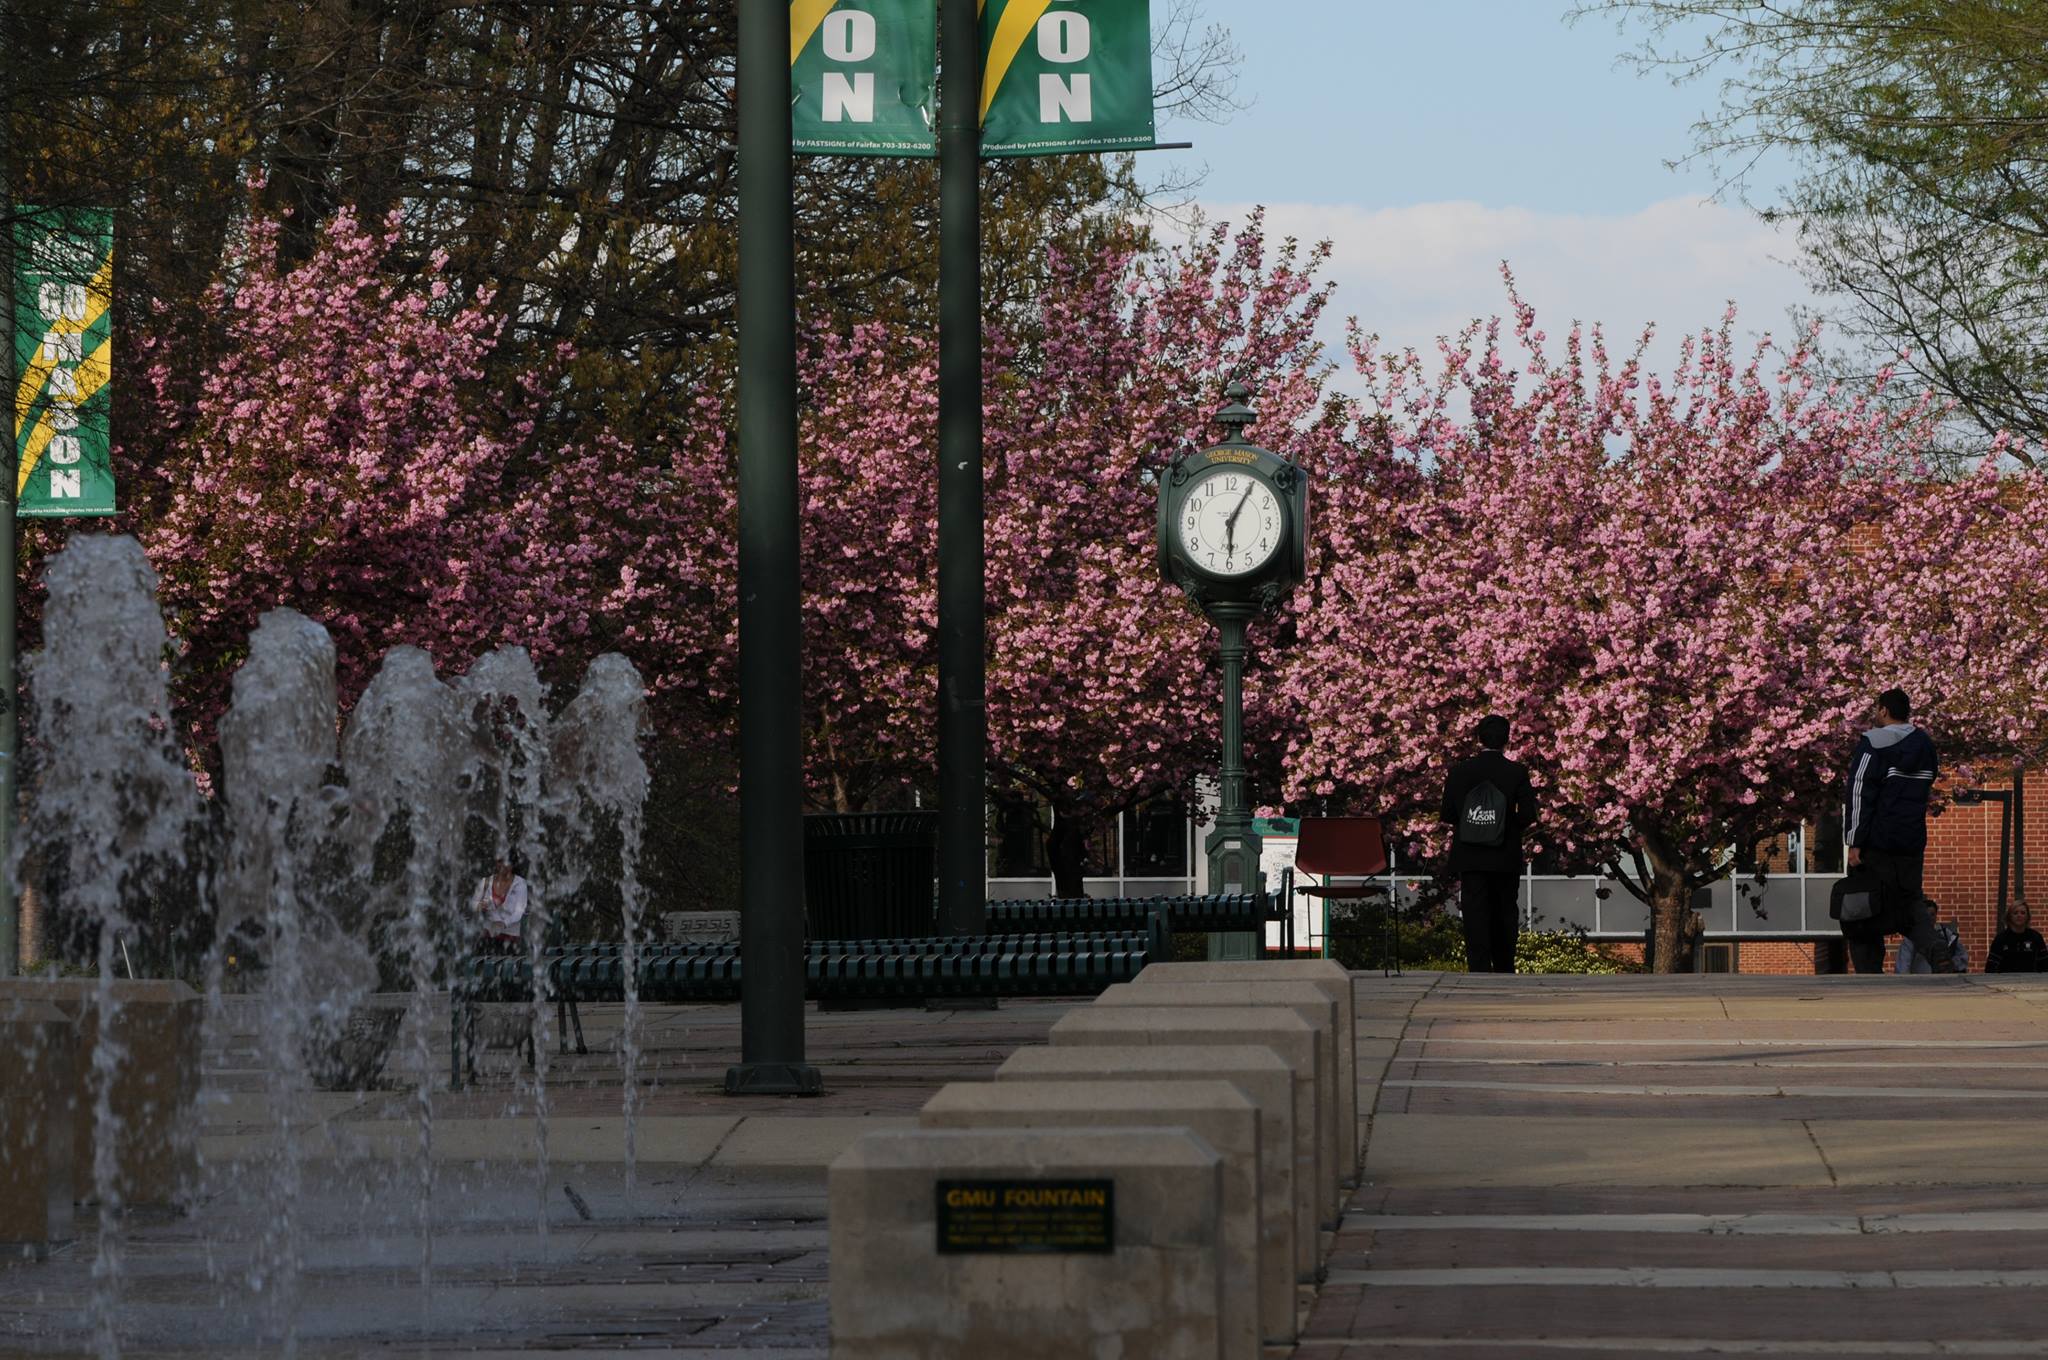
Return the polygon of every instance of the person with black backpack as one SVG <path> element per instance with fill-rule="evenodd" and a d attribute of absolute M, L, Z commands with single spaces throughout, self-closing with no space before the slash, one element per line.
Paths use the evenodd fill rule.
<path fill-rule="evenodd" d="M 1482 751 L 1450 767 L 1446 779 L 1440 818 L 1453 827 L 1448 870 L 1459 877 L 1468 972 L 1512 973 L 1520 922 L 1519 881 L 1523 866 L 1521 836 L 1535 822 L 1535 798 L 1526 767 L 1504 756 L 1511 729 L 1506 717 L 1491 714 L 1479 722 L 1476 733 Z"/>
<path fill-rule="evenodd" d="M 1938 973 L 1955 972 L 1949 949 L 1941 939 L 1923 889 L 1927 810 L 1938 771 L 1938 757 L 1930 736 L 1909 721 L 1912 705 L 1903 690 L 1894 687 L 1878 697 L 1876 714 L 1880 724 L 1865 733 L 1853 753 L 1848 783 L 1845 837 L 1851 880 L 1868 886 L 1871 907 L 1867 914 L 1841 912 L 1841 929 L 1856 973 L 1882 973 L 1886 935 L 1908 935 L 1915 951 Z"/>

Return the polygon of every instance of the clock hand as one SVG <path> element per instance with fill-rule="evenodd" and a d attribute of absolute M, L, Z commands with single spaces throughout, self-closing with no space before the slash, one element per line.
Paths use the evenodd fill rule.
<path fill-rule="evenodd" d="M 1248 484 L 1237 505 L 1226 519 L 1226 557 L 1233 555 L 1231 546 L 1234 542 L 1234 524 L 1245 507 L 1256 484 Z"/>
<path fill-rule="evenodd" d="M 1235 522 L 1247 503 L 1255 487 L 1255 483 L 1247 486 L 1237 505 L 1228 517 L 1226 523 L 1227 528 L 1234 527 Z"/>

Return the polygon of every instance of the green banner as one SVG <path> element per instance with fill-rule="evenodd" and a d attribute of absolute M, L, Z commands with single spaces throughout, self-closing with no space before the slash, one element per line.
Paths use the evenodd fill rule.
<path fill-rule="evenodd" d="M 790 5 L 793 150 L 799 154 L 931 157 L 936 154 L 935 112 L 936 0 L 793 0 Z"/>
<path fill-rule="evenodd" d="M 96 516 L 116 513 L 110 453 L 113 215 L 101 210 L 24 208 L 15 224 L 14 427 L 17 468 L 17 514 L 26 517 Z"/>
<path fill-rule="evenodd" d="M 1149 0 L 985 0 L 981 13 L 981 38 L 984 61 L 981 120 L 984 157 L 1138 150 L 1155 145 Z"/>

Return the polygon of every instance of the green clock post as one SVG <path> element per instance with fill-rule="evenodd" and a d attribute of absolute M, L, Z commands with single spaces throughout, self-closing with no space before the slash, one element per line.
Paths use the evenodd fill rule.
<path fill-rule="evenodd" d="M 1307 476 L 1287 458 L 1246 442 L 1243 431 L 1255 420 L 1247 389 L 1234 381 L 1226 390 L 1227 404 L 1214 418 L 1227 431 L 1221 444 L 1177 458 L 1160 478 L 1158 538 L 1160 569 L 1217 626 L 1222 684 L 1220 810 L 1206 844 L 1211 892 L 1262 892 L 1260 841 L 1251 817 L 1243 755 L 1242 678 L 1248 621 L 1276 610 L 1305 575 L 1307 524 Z M 1250 956 L 1254 941 L 1246 937 L 1224 940 L 1224 955 Z"/>

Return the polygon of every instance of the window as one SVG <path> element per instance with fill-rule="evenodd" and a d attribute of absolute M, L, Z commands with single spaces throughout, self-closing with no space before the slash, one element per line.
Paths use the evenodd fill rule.
<path fill-rule="evenodd" d="M 1806 857 L 1805 872 L 1812 874 L 1839 874 L 1846 871 L 1843 815 L 1838 811 L 1827 814 L 1806 828 Z"/>
<path fill-rule="evenodd" d="M 1175 801 L 1162 799 L 1146 803 L 1124 812 L 1123 823 L 1125 875 L 1131 877 L 1182 877 L 1188 874 L 1188 819 L 1185 809 Z"/>
<path fill-rule="evenodd" d="M 989 818 L 989 856 L 988 873 L 991 878 L 1044 878 L 1051 875 L 1041 823 L 1042 805 L 1022 800 L 997 800 L 991 803 Z"/>
<path fill-rule="evenodd" d="M 1118 876 L 1117 820 L 1110 818 L 1100 818 L 1090 826 L 1084 844 L 1082 873 L 1087 878 L 1113 878 Z"/>
<path fill-rule="evenodd" d="M 1698 971 L 1706 973 L 1732 973 L 1737 971 L 1737 945 L 1733 942 L 1702 942 L 1695 947 L 1699 950 Z"/>

